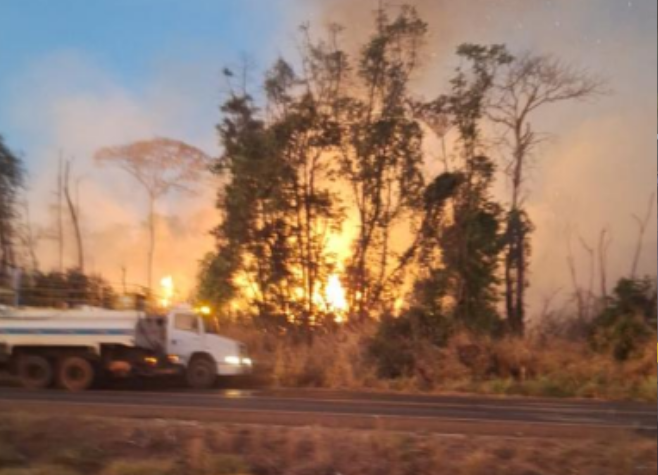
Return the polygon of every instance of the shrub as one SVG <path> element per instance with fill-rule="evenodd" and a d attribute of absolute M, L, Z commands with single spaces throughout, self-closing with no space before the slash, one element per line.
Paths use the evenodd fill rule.
<path fill-rule="evenodd" d="M 618 361 L 625 361 L 637 357 L 646 343 L 655 339 L 657 307 L 655 283 L 649 279 L 622 279 L 618 284 L 612 297 L 606 307 L 593 324 L 591 341 L 594 348 L 599 351 L 611 352 Z"/>
<path fill-rule="evenodd" d="M 442 315 L 426 312 L 419 308 L 412 308 L 399 317 L 385 316 L 380 323 L 376 334 L 369 344 L 369 354 L 377 368 L 377 373 L 381 378 L 394 379 L 414 375 L 422 362 L 421 354 L 426 352 L 426 346 L 443 347 L 448 343 L 454 331 L 453 323 Z"/>

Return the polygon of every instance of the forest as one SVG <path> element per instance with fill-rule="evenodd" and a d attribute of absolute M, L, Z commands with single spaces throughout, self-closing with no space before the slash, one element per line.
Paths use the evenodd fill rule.
<path fill-rule="evenodd" d="M 552 152 L 537 118 L 550 109 L 566 115 L 571 108 L 582 108 L 612 93 L 605 78 L 553 56 L 531 51 L 513 51 L 504 45 L 462 44 L 455 52 L 458 66 L 435 97 L 424 97 L 415 89 L 415 80 L 430 59 L 425 48 L 430 25 L 412 6 L 379 9 L 373 16 L 369 40 L 356 47 L 344 39 L 350 32 L 337 24 L 319 32 L 305 24 L 298 32 L 298 57 L 277 59 L 255 88 L 248 82 L 249 66 L 224 69 L 222 81 L 228 93 L 216 125 L 222 155 L 213 158 L 194 146 L 166 137 L 99 149 L 93 159 L 100 166 L 117 168 L 143 190 L 149 204 L 146 297 L 159 300 L 153 268 L 157 245 L 156 206 L 171 193 L 193 193 L 208 173 L 215 178 L 217 224 L 211 231 L 217 247 L 200 262 L 193 304 L 212 307 L 226 333 L 244 340 L 254 350 L 260 378 L 272 385 L 438 391 L 456 391 L 543 396 L 656 400 L 656 278 L 638 274 L 649 221 L 655 218 L 655 194 L 636 219 L 638 239 L 625 276 L 613 283 L 606 272 L 611 238 L 604 229 L 595 245 L 574 236 L 568 265 L 572 279 L 567 305 L 561 310 L 529 303 L 527 291 L 532 284 L 534 220 L 528 201 L 533 191 L 531 177 Z M 85 268 L 85 248 L 70 184 L 71 163 L 62 161 L 59 180 L 60 220 L 74 230 L 77 263 L 70 269 L 41 270 L 37 262 L 24 197 L 25 170 L 22 157 L 0 142 L 0 286 L 4 303 L 16 302 L 15 286 L 22 288 L 18 305 L 63 306 L 84 303 L 117 308 L 123 295 L 140 293 L 134 288 L 114 286 Z M 577 276 L 574 254 L 583 252 L 592 264 L 588 277 Z M 504 196 L 495 190 L 503 182 Z"/>

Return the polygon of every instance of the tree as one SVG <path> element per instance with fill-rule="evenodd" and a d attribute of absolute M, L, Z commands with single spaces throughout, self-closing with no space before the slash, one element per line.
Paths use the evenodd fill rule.
<path fill-rule="evenodd" d="M 417 105 L 417 114 L 435 123 L 442 116 L 458 131 L 460 164 L 457 169 L 440 174 L 425 190 L 423 221 L 416 241 L 407 253 L 407 258 L 418 254 L 421 277 L 416 284 L 415 299 L 417 304 L 436 316 L 450 314 L 456 322 L 472 330 L 493 333 L 500 327 L 496 307 L 498 300 L 498 269 L 501 246 L 501 206 L 491 198 L 491 189 L 495 176 L 495 165 L 487 154 L 482 138 L 481 125 L 485 117 L 486 100 L 500 68 L 513 60 L 504 46 L 495 45 L 490 47 L 469 44 L 459 47 L 458 54 L 469 67 L 460 67 L 452 81 L 452 92 L 430 103 Z"/>
<path fill-rule="evenodd" d="M 37 271 L 27 274 L 23 274 L 23 279 L 21 283 L 20 300 L 21 306 L 59 308 L 67 307 L 72 308 L 86 305 L 103 308 L 114 308 L 117 303 L 117 296 L 110 284 L 101 276 L 84 274 L 77 269 L 71 269 L 64 273 L 56 272 L 44 273 Z"/>
<path fill-rule="evenodd" d="M 328 237 L 341 226 L 342 212 L 337 194 L 332 188 L 337 170 L 332 161 L 340 143 L 339 128 L 333 115 L 340 87 L 343 63 L 335 42 L 314 42 L 305 28 L 301 72 L 281 58 L 266 75 L 265 86 L 267 116 L 258 110 L 250 96 L 234 92 L 222 108 L 224 118 L 219 131 L 224 153 L 216 165 L 216 172 L 230 179 L 220 198 L 219 206 L 225 217 L 216 232 L 219 250 L 205 261 L 201 283 L 202 295 L 223 302 L 236 297 L 234 280 L 241 278 L 248 280 L 250 298 L 260 317 L 276 321 L 294 320 L 296 324 L 306 329 L 319 320 L 325 310 L 319 297 L 336 263 L 327 250 Z"/>
<path fill-rule="evenodd" d="M 148 220 L 149 240 L 147 262 L 147 280 L 148 286 L 152 291 L 153 279 L 153 268 L 156 244 L 156 210 L 157 202 L 171 192 L 193 193 L 195 187 L 203 177 L 204 172 L 208 169 L 210 159 L 205 153 L 194 147 L 182 142 L 165 138 L 159 138 L 152 140 L 138 142 L 123 146 L 103 148 L 95 154 L 95 158 L 99 164 L 110 164 L 118 167 L 133 177 L 146 191 L 148 199 Z"/>
<path fill-rule="evenodd" d="M 233 94 L 222 107 L 223 121 L 217 128 L 224 151 L 213 167 L 214 173 L 228 178 L 228 182 L 219 194 L 218 207 L 222 215 L 222 222 L 214 231 L 217 242 L 217 251 L 204 261 L 200 287 L 202 299 L 206 299 L 221 307 L 225 306 L 238 297 L 246 297 L 250 304 L 256 306 L 260 316 L 280 317 L 285 320 L 285 305 L 289 296 L 286 281 L 291 274 L 289 254 L 289 240 L 290 230 L 286 225 L 286 214 L 282 193 L 285 187 L 283 166 L 275 149 L 273 138 L 264 121 L 260 117 L 251 97 Z M 235 282 L 239 279 L 243 279 L 242 293 Z"/>
<path fill-rule="evenodd" d="M 622 278 L 618 282 L 611 298 L 607 301 L 605 306 L 592 323 L 590 331 L 590 340 L 594 348 L 598 350 L 611 352 L 618 361 L 626 361 L 642 351 L 647 342 L 655 341 L 657 317 L 657 300 L 655 279 Z"/>
<path fill-rule="evenodd" d="M 69 211 L 72 225 L 74 230 L 77 245 L 78 263 L 77 269 L 84 274 L 85 265 L 84 252 L 84 247 L 81 229 L 80 220 L 79 209 L 73 201 L 70 188 L 70 181 L 71 161 L 66 161 L 63 181 L 63 190 Z"/>
<path fill-rule="evenodd" d="M 511 201 L 507 212 L 505 266 L 506 307 L 508 323 L 515 334 L 523 335 L 525 327 L 525 295 L 528 284 L 527 272 L 530 258 L 530 237 L 534 228 L 525 208 L 527 193 L 525 186 L 530 162 L 542 140 L 533 123 L 533 118 L 546 107 L 574 100 L 582 101 L 603 92 L 603 82 L 583 70 L 579 70 L 549 56 L 526 53 L 509 63 L 494 85 L 487 106 L 488 117 L 496 124 L 502 127 L 502 138 L 509 151 L 509 159 L 506 165 L 506 171 L 510 179 L 512 191 Z"/>
<path fill-rule="evenodd" d="M 348 270 L 350 308 L 360 321 L 366 318 L 375 310 L 386 308 L 386 303 L 394 300 L 388 287 L 391 282 L 392 264 L 391 234 L 395 225 L 401 223 L 420 198 L 424 184 L 422 171 L 423 153 L 423 134 L 421 126 L 411 113 L 409 84 L 419 64 L 420 50 L 429 27 L 418 15 L 414 8 L 405 6 L 395 18 L 391 19 L 383 7 L 376 14 L 376 32 L 362 50 L 355 80 L 357 94 L 353 97 L 346 97 L 340 111 L 341 121 L 344 125 L 341 168 L 352 189 L 354 203 L 358 213 L 358 232 Z"/>
<path fill-rule="evenodd" d="M 19 214 L 17 203 L 20 190 L 24 182 L 24 170 L 20 158 L 11 151 L 5 144 L 1 135 L 0 138 L 0 278 L 7 278 L 11 269 L 15 264 L 15 246 L 17 227 L 17 221 Z"/>

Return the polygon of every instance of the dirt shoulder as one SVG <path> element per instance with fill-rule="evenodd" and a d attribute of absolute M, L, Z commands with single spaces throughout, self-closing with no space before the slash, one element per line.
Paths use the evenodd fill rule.
<path fill-rule="evenodd" d="M 407 432 L 367 431 L 310 427 L 294 428 L 277 426 L 237 425 L 159 420 L 113 419 L 100 417 L 50 416 L 0 413 L 0 475 L 338 475 L 399 475 L 477 475 L 542 475 L 585 474 L 597 475 L 654 474 L 656 469 L 657 448 L 655 439 L 619 435 L 607 440 L 550 439 L 448 436 Z"/>

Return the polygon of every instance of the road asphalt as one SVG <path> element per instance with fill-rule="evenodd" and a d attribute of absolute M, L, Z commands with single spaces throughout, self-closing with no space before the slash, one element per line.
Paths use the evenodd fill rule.
<path fill-rule="evenodd" d="M 634 433 L 656 438 L 658 416 L 656 406 L 636 403 L 608 403 L 604 402 L 445 396 L 406 395 L 360 392 L 309 390 L 218 390 L 203 392 L 174 389 L 121 389 L 73 394 L 61 391 L 32 392 L 16 388 L 0 388 L 0 412 L 8 411 L 47 415 L 72 415 L 174 419 L 206 422 L 295 426 L 314 425 L 328 427 L 379 430 L 427 432 L 458 436 L 472 435 L 506 437 L 608 438 L 618 433 Z"/>

